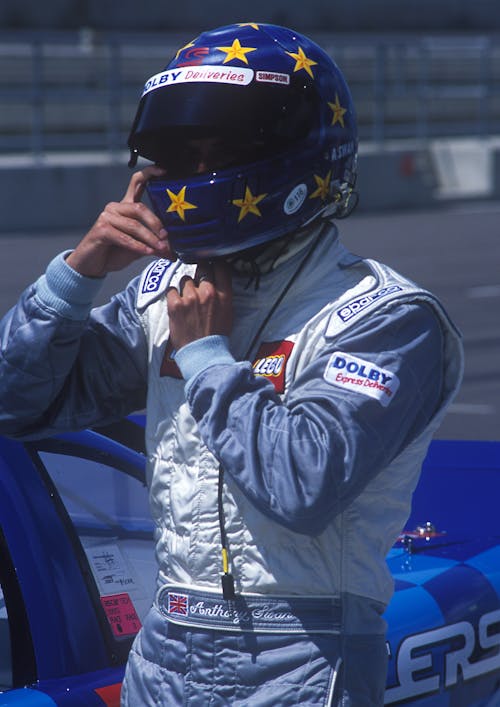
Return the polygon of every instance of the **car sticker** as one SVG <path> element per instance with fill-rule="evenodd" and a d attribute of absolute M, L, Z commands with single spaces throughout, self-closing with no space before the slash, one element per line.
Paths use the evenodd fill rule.
<path fill-rule="evenodd" d="M 137 634 L 141 627 L 141 622 L 134 607 L 131 597 L 125 591 L 123 593 L 101 597 L 101 602 L 112 630 L 115 637 L 119 638 Z"/>
<path fill-rule="evenodd" d="M 135 601 L 139 603 L 146 598 L 145 588 L 133 566 L 118 545 L 114 543 L 103 542 L 84 548 L 101 597 L 120 594 L 125 591 Z"/>

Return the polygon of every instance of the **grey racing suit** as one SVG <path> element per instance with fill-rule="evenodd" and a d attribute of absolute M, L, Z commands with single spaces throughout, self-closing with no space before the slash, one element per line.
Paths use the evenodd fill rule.
<path fill-rule="evenodd" d="M 233 273 L 234 328 L 229 339 L 213 335 L 175 352 L 171 351 L 165 291 L 194 267 L 157 260 L 106 306 L 90 310 L 97 282 L 76 274 L 59 255 L 2 322 L 0 432 L 27 438 L 109 422 L 147 406 L 148 479 L 159 569 L 157 598 L 131 651 L 122 698 L 123 705 L 354 705 L 382 705 L 385 680 L 384 610 L 392 594 L 392 582 L 384 559 L 409 514 L 411 497 L 429 443 L 459 385 L 463 368 L 460 336 L 435 297 L 380 263 L 355 257 L 343 247 L 332 224 L 320 224 L 293 247 L 261 279 L 258 289 L 248 288 L 247 276 Z M 229 600 L 220 594 L 222 524 L 237 596 Z"/>

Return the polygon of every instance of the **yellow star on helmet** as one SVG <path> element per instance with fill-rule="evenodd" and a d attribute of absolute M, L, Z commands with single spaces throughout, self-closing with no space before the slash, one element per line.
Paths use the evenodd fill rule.
<path fill-rule="evenodd" d="M 258 24 L 249 22 L 250 23 L 238 23 L 238 26 L 242 27 L 247 26 L 249 26 L 255 29 L 255 30 L 259 30 L 260 29 Z"/>
<path fill-rule="evenodd" d="M 294 59 L 295 59 L 296 63 L 294 68 L 294 72 L 304 69 L 313 79 L 314 77 L 311 67 L 318 63 L 308 58 L 301 47 L 299 45 L 297 53 L 291 52 L 285 52 Z"/>
<path fill-rule="evenodd" d="M 250 188 L 247 186 L 245 190 L 245 195 L 244 199 L 236 199 L 231 203 L 240 208 L 240 211 L 238 219 L 238 223 L 249 213 L 259 216 L 262 216 L 257 204 L 267 196 L 267 193 L 256 196 L 252 195 Z"/>
<path fill-rule="evenodd" d="M 328 105 L 333 112 L 332 122 L 331 125 L 335 125 L 338 121 L 343 128 L 345 127 L 344 120 L 344 115 L 347 111 L 347 109 L 342 107 L 339 100 L 338 94 L 335 94 L 335 103 L 329 102 L 328 101 Z"/>
<path fill-rule="evenodd" d="M 183 221 L 185 221 L 184 211 L 190 209 L 195 209 L 198 207 L 186 201 L 185 197 L 186 185 L 180 189 L 179 194 L 176 194 L 169 189 L 166 190 L 168 195 L 171 200 L 171 203 L 166 212 L 176 212 Z"/>
<path fill-rule="evenodd" d="M 331 171 L 329 171 L 324 179 L 317 175 L 314 175 L 315 180 L 317 185 L 317 189 L 311 194 L 309 198 L 321 198 L 322 200 L 326 200 L 329 194 L 331 174 Z"/>
<path fill-rule="evenodd" d="M 225 57 L 223 62 L 224 64 L 234 59 L 240 60 L 247 64 L 248 64 L 248 60 L 246 54 L 250 52 L 254 51 L 258 48 L 242 47 L 239 40 L 236 38 L 233 43 L 230 47 L 218 47 L 216 48 L 226 53 L 226 57 Z"/>

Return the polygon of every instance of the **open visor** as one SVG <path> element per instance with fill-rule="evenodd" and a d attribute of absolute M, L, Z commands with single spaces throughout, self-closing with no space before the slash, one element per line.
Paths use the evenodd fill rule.
<path fill-rule="evenodd" d="M 131 151 L 160 164 L 170 148 L 184 138 L 220 137 L 233 143 L 237 141 L 266 146 L 271 151 L 279 150 L 294 142 L 303 140 L 315 132 L 319 99 L 315 89 L 293 75 L 281 74 L 282 80 L 257 80 L 256 76 L 264 74 L 250 69 L 225 69 L 218 66 L 204 66 L 197 67 L 185 67 L 181 70 L 168 70 L 151 78 L 146 84 L 130 134 L 128 142 Z"/>

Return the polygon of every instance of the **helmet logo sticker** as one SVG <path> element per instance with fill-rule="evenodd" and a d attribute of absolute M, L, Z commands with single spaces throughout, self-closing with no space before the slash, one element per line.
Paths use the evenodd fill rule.
<path fill-rule="evenodd" d="M 313 79 L 314 77 L 311 67 L 317 64 L 317 62 L 313 60 L 308 58 L 301 47 L 299 45 L 297 53 L 289 52 L 285 52 L 290 56 L 296 61 L 294 69 L 294 72 L 304 69 Z"/>
<path fill-rule="evenodd" d="M 341 106 L 338 95 L 336 92 L 335 97 L 335 103 L 329 102 L 328 101 L 328 105 L 333 112 L 332 120 L 331 125 L 333 126 L 338 122 L 343 129 L 345 127 L 344 120 L 344 115 L 347 111 L 347 109 Z"/>
<path fill-rule="evenodd" d="M 221 83 L 239 85 L 248 85 L 252 80 L 254 76 L 254 70 L 247 68 L 232 68 L 222 69 L 217 65 L 204 65 L 199 68 L 192 68 L 185 66 L 178 69 L 170 69 L 152 76 L 145 84 L 142 96 L 156 89 L 175 84 L 194 82 L 206 82 Z"/>
<path fill-rule="evenodd" d="M 260 217 L 262 216 L 257 204 L 267 196 L 267 193 L 259 195 L 253 195 L 248 185 L 245 190 L 245 195 L 243 199 L 235 199 L 231 202 L 236 206 L 240 208 L 240 211 L 238 219 L 238 223 L 250 213 Z"/>
<path fill-rule="evenodd" d="M 183 51 L 195 46 L 193 41 L 192 43 L 192 41 L 187 44 L 179 49 L 178 50 L 175 56 L 175 60 L 177 60 Z"/>
<path fill-rule="evenodd" d="M 236 37 L 230 47 L 220 46 L 215 48 L 226 53 L 226 56 L 223 61 L 224 64 L 235 59 L 242 61 L 246 64 L 248 64 L 248 60 L 246 54 L 250 52 L 256 51 L 257 48 L 251 47 L 242 47 L 239 40 Z"/>
<path fill-rule="evenodd" d="M 178 194 L 176 194 L 168 188 L 166 190 L 171 202 L 170 206 L 168 207 L 167 212 L 176 212 L 183 221 L 185 221 L 184 210 L 195 209 L 197 208 L 197 206 L 186 201 L 185 197 L 186 185 L 179 190 Z"/>
<path fill-rule="evenodd" d="M 356 143 L 353 141 L 348 141 L 332 148 L 331 155 L 332 160 L 342 159 L 350 155 L 354 155 L 356 151 Z"/>
<path fill-rule="evenodd" d="M 194 65 L 199 65 L 203 63 L 204 58 L 208 55 L 210 50 L 209 47 L 197 47 L 190 44 L 185 47 L 181 50 L 179 50 L 178 55 L 184 50 L 186 50 L 182 61 L 177 61 L 177 67 L 185 66 Z"/>
<path fill-rule="evenodd" d="M 319 177 L 321 176 L 315 174 L 314 177 L 317 185 L 317 189 L 310 195 L 310 199 L 316 198 L 320 198 L 324 201 L 328 198 L 330 189 L 331 172 L 330 170 L 324 178 Z"/>
<path fill-rule="evenodd" d="M 281 73 L 269 71 L 257 71 L 255 78 L 257 82 L 276 83 L 288 85 L 290 84 L 290 75 L 285 73 Z"/>
<path fill-rule="evenodd" d="M 294 188 L 289 194 L 286 198 L 284 204 L 284 211 L 287 215 L 291 215 L 297 212 L 303 204 L 306 198 L 307 194 L 307 187 L 303 182 Z"/>

